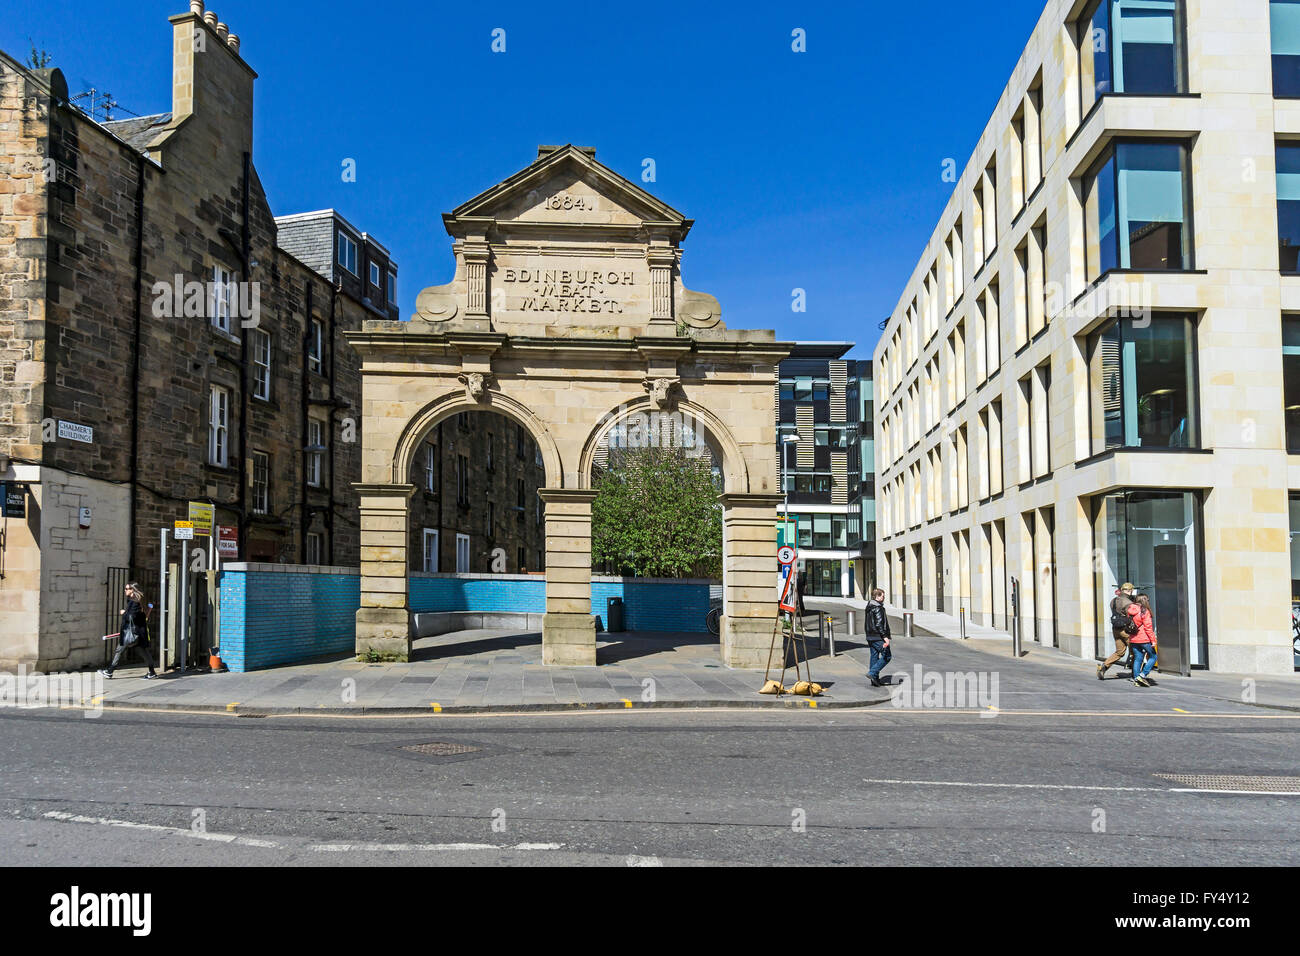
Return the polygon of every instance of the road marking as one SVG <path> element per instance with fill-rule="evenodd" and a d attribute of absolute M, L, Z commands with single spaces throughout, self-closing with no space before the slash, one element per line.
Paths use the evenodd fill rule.
<path fill-rule="evenodd" d="M 442 713 L 442 708 L 441 704 L 433 701 L 430 705 L 435 713 Z"/>
<path fill-rule="evenodd" d="M 107 818 L 86 816 L 58 811 L 49 811 L 42 815 L 46 818 L 66 822 L 97 825 L 167 833 L 218 842 L 257 847 L 283 849 L 282 845 L 273 841 L 242 837 L 233 834 L 211 833 L 184 828 L 150 824 Z"/>
<path fill-rule="evenodd" d="M 907 785 L 982 788 L 1015 789 L 1069 790 L 1082 791 L 1131 792 L 1155 792 L 1164 793 L 1171 792 L 1171 788 L 1155 787 L 1113 787 L 1089 785 L 1063 785 L 1020 783 L 993 783 L 950 781 L 883 779 L 863 778 L 864 783 Z"/>
<path fill-rule="evenodd" d="M 1250 791 L 1192 788 L 1137 787 L 1111 786 L 1037 784 L 1033 783 L 996 783 L 949 781 L 886 779 L 863 778 L 864 783 L 924 786 L 936 786 L 1005 789 L 1023 789 L 1069 791 L 1136 792 L 1198 794 L 1240 794 L 1282 796 L 1300 796 L 1300 792 Z"/>
<path fill-rule="evenodd" d="M 1189 712 L 1181 708 L 1176 707 L 1172 709 L 1177 712 L 1185 714 L 1189 713 Z"/>
<path fill-rule="evenodd" d="M 413 852 L 466 851 L 501 850 L 520 851 L 549 851 L 561 849 L 564 844 L 556 843 L 522 843 L 511 845 L 501 845 L 485 843 L 398 844 L 369 843 L 340 844 L 314 844 L 309 849 L 319 852 Z"/>

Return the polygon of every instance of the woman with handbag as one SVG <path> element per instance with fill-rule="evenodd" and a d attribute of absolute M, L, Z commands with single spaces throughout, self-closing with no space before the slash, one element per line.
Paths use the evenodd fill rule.
<path fill-rule="evenodd" d="M 157 678 L 150 648 L 147 629 L 148 611 L 145 607 L 143 594 L 138 582 L 131 582 L 125 587 L 126 606 L 121 612 L 120 645 L 108 667 L 99 672 L 106 678 L 111 679 L 114 671 L 121 662 L 128 651 L 134 648 L 139 650 L 144 657 L 148 670 L 143 679 L 152 679 Z"/>
<path fill-rule="evenodd" d="M 1148 678 L 1155 661 L 1154 644 L 1155 639 L 1153 621 L 1149 599 L 1146 594 L 1138 594 L 1127 610 L 1129 614 L 1138 626 L 1138 631 L 1130 638 L 1129 643 L 1134 653 L 1132 676 L 1131 680 L 1135 684 L 1142 687 L 1154 686 L 1154 682 Z"/>

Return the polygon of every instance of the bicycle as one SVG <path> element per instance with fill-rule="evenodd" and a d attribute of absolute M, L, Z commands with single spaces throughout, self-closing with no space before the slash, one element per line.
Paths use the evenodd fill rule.
<path fill-rule="evenodd" d="M 720 604 L 711 607 L 706 616 L 706 627 L 709 633 L 714 636 L 718 636 L 720 632 L 720 620 L 722 609 Z"/>

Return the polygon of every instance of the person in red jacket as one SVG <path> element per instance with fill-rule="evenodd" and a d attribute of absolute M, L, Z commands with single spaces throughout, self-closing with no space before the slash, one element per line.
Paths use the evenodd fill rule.
<path fill-rule="evenodd" d="M 1137 594 L 1127 609 L 1127 613 L 1133 618 L 1138 627 L 1138 632 L 1129 638 L 1129 643 L 1134 652 L 1132 682 L 1139 686 L 1150 687 L 1155 683 L 1148 678 L 1155 661 L 1154 643 L 1155 639 L 1153 620 L 1149 599 L 1145 594 Z"/>

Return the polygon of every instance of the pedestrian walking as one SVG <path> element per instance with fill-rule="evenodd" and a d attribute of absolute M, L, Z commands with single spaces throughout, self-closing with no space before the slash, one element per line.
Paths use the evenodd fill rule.
<path fill-rule="evenodd" d="M 880 679 L 881 671 L 892 661 L 892 653 L 890 649 L 891 637 L 888 619 L 884 604 L 885 592 L 877 587 L 871 593 L 871 600 L 867 603 L 865 611 L 865 633 L 870 651 L 870 665 L 868 675 L 872 686 L 878 687 L 885 683 Z"/>
<path fill-rule="evenodd" d="M 126 605 L 121 611 L 120 644 L 109 666 L 99 672 L 106 678 L 111 679 L 114 671 L 131 650 L 136 649 L 143 655 L 148 669 L 144 679 L 153 679 L 157 677 L 152 657 L 148 635 L 147 624 L 152 605 L 146 607 L 143 593 L 138 582 L 130 582 L 125 588 Z"/>
<path fill-rule="evenodd" d="M 1125 582 L 1116 592 L 1110 604 L 1112 630 L 1115 646 L 1113 653 L 1097 666 L 1097 678 L 1104 681 L 1106 671 L 1122 657 L 1129 652 L 1129 642 L 1132 635 L 1136 633 L 1137 628 L 1127 610 L 1133 603 L 1134 585 L 1130 582 Z"/>
<path fill-rule="evenodd" d="M 1132 682 L 1139 686 L 1146 687 L 1155 686 L 1148 676 L 1155 662 L 1154 643 L 1154 627 L 1149 598 L 1144 594 L 1136 594 L 1127 612 L 1137 625 L 1137 631 L 1131 636 L 1129 643 L 1134 652 L 1133 659 Z"/>

